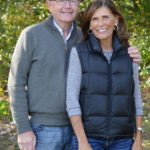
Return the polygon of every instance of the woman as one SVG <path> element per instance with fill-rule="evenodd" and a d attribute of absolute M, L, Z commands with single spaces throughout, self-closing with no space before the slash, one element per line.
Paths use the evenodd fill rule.
<path fill-rule="evenodd" d="M 133 63 L 127 52 L 129 45 L 128 40 L 128 36 L 125 23 L 123 17 L 111 0 L 96 0 L 90 4 L 83 16 L 81 26 L 84 36 L 84 41 L 82 42 L 72 49 L 70 56 L 67 83 L 67 111 L 71 121 L 75 134 L 72 139 L 72 150 L 112 150 L 142 150 L 142 103 L 139 86 L 138 75 L 138 68 L 137 64 Z M 135 136 L 135 140 L 133 144 L 133 136 Z M 82 113 L 82 120 L 81 117 L 81 111 Z"/>

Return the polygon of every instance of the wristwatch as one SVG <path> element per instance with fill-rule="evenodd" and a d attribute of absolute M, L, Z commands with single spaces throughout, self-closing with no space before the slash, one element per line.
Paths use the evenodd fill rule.
<path fill-rule="evenodd" d="M 137 127 L 135 128 L 143 133 L 143 129 L 141 127 Z"/>

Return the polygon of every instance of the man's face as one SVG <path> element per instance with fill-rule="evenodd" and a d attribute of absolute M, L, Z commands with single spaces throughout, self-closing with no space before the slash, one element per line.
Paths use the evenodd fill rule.
<path fill-rule="evenodd" d="M 50 12 L 54 18 L 57 24 L 68 23 L 66 24 L 71 23 L 75 20 L 75 19 L 78 13 L 79 1 L 77 0 L 72 0 L 68 1 L 64 0 L 47 0 L 47 5 Z"/>

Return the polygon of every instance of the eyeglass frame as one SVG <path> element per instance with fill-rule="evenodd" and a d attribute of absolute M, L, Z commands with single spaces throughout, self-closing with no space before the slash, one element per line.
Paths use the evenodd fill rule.
<path fill-rule="evenodd" d="M 70 0 L 66 0 L 65 1 L 65 3 L 63 4 L 58 3 L 62 1 L 54 0 L 48 0 L 51 1 L 57 1 L 55 2 L 62 6 L 66 4 L 67 1 L 68 1 L 71 6 L 75 6 L 77 3 L 78 2 L 80 1 L 78 0 L 74 0 L 77 2 L 75 3 L 71 3 Z"/>

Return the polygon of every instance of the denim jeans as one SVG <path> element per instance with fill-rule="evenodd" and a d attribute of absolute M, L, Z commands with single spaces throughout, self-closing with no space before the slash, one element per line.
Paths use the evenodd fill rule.
<path fill-rule="evenodd" d="M 91 146 L 93 150 L 131 150 L 132 148 L 133 141 L 132 138 L 128 138 L 116 139 L 108 140 L 100 139 L 88 138 L 88 141 Z M 76 136 L 73 135 L 72 140 L 71 146 L 71 150 L 78 150 L 78 142 Z"/>
<path fill-rule="evenodd" d="M 35 132 L 36 140 L 36 150 L 70 150 L 71 140 L 71 128 L 70 126 L 66 126 L 54 127 L 41 125 L 35 124 L 31 124 L 34 134 Z"/>

